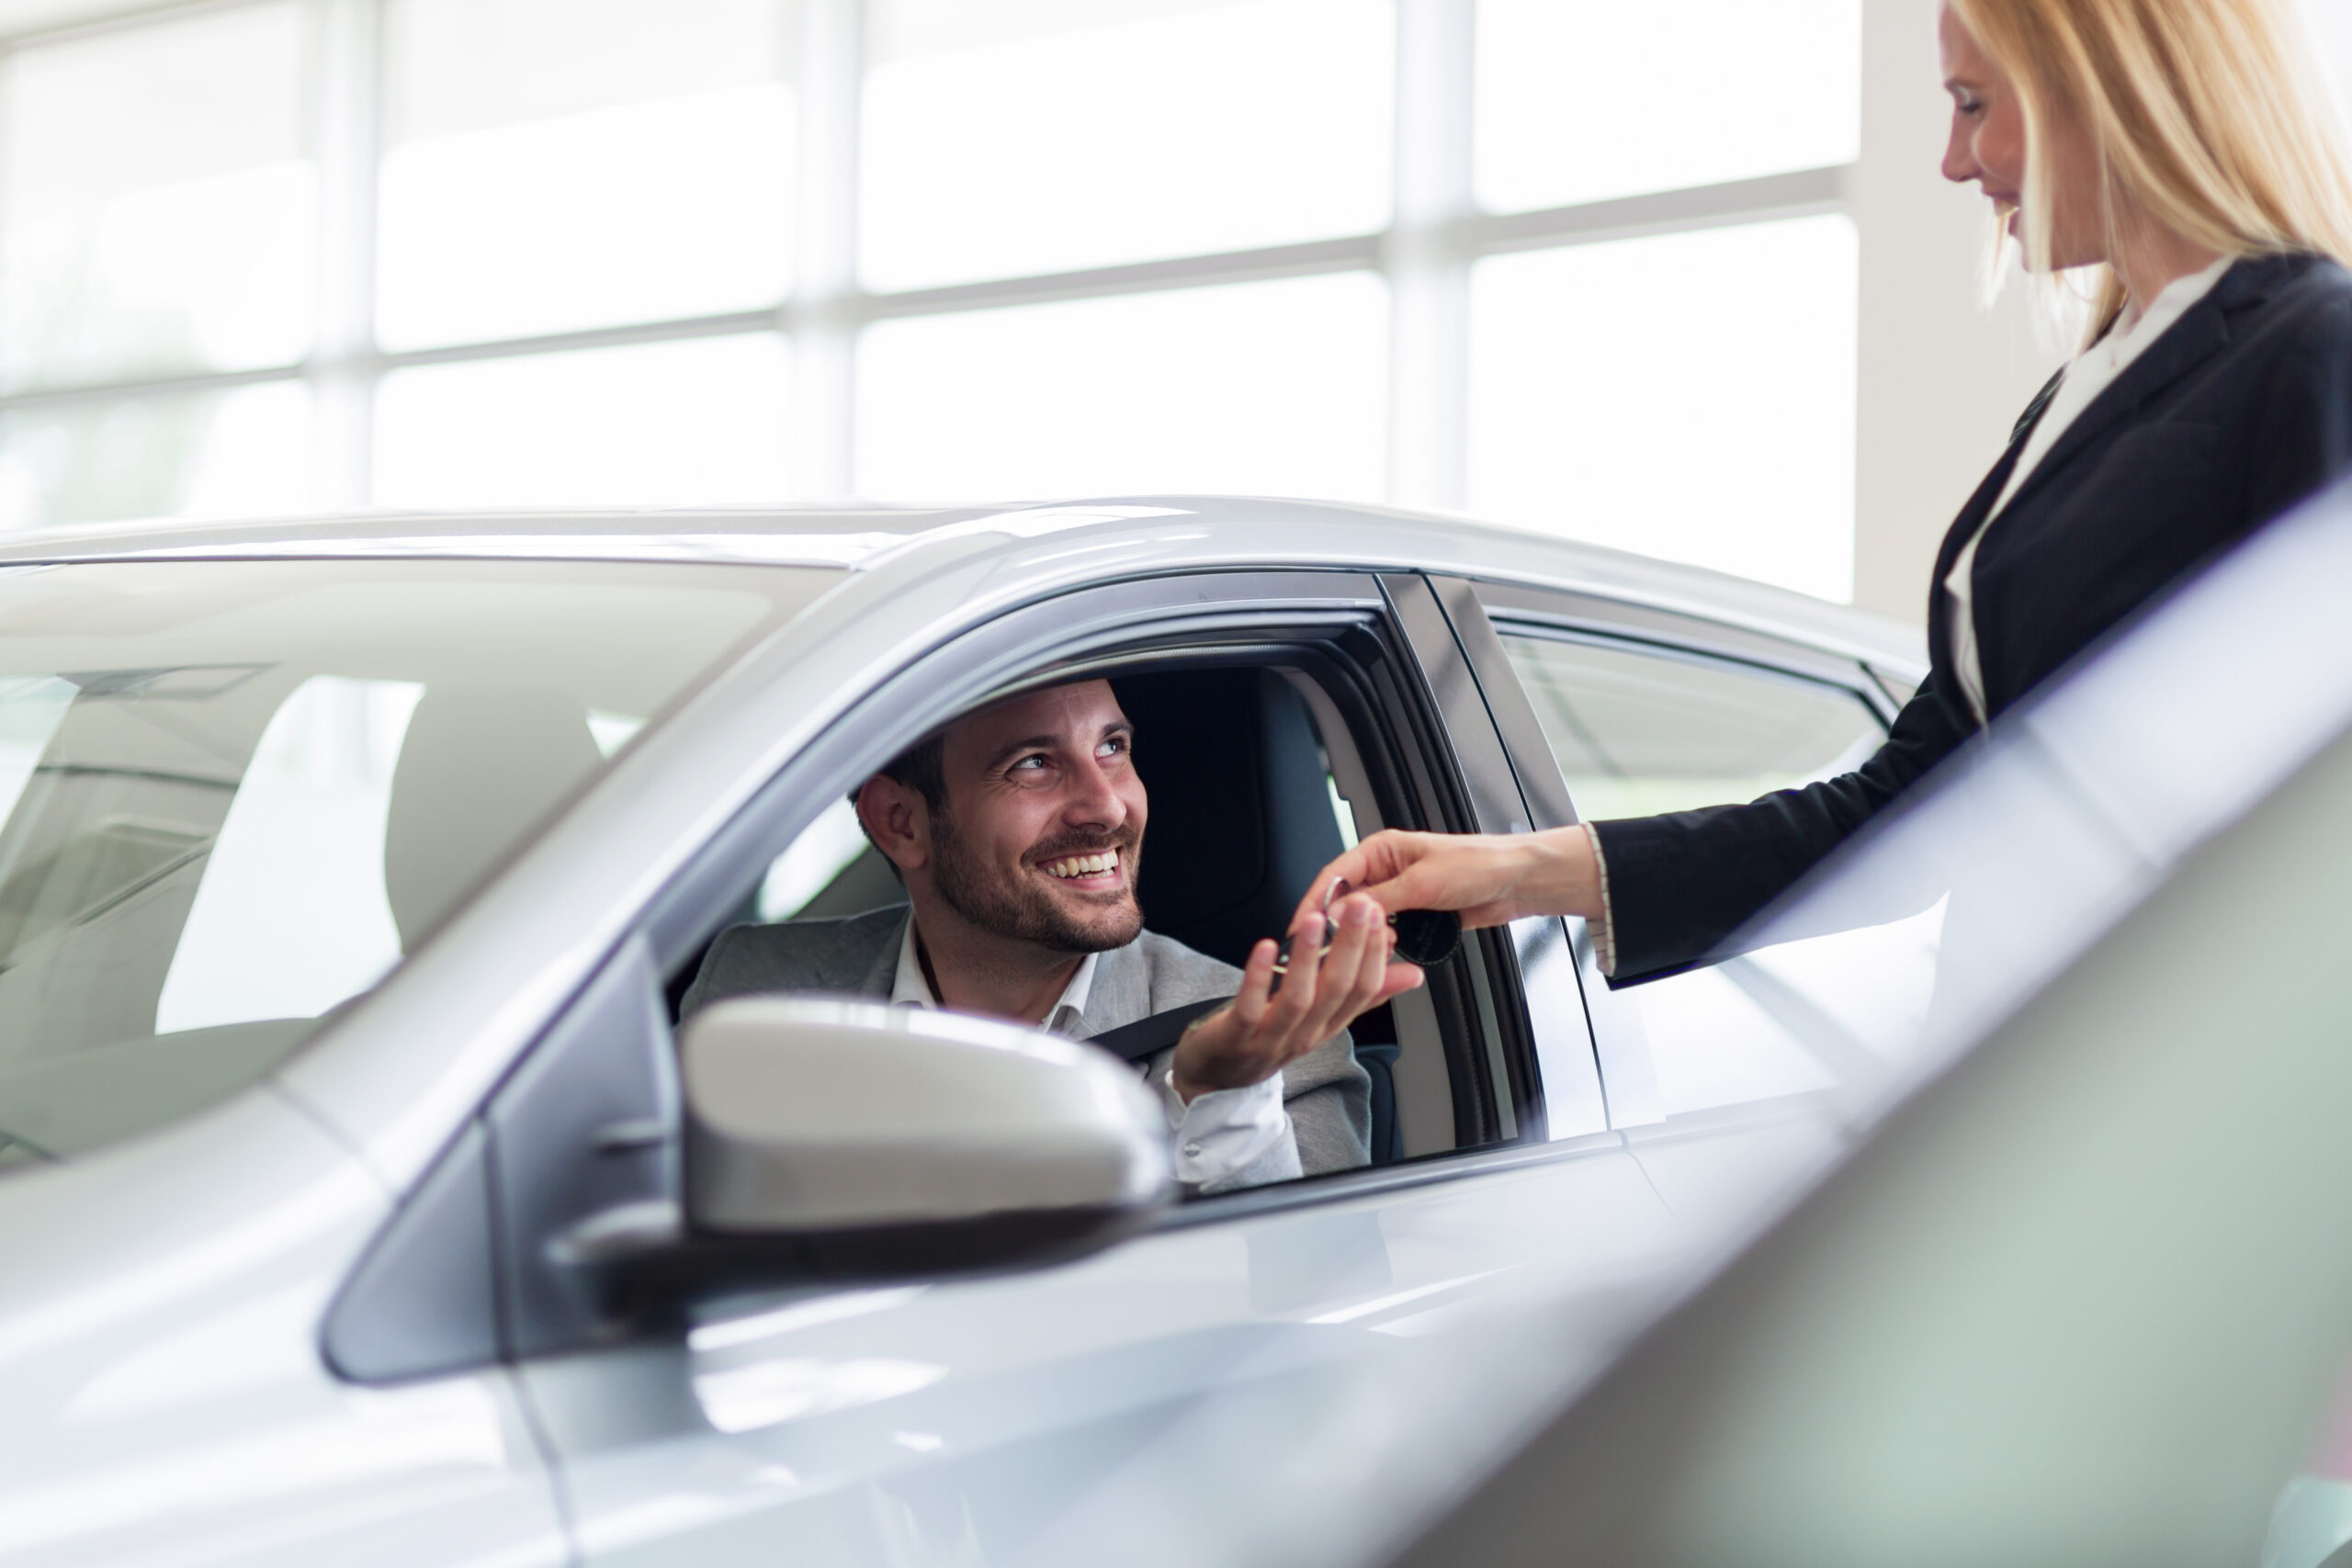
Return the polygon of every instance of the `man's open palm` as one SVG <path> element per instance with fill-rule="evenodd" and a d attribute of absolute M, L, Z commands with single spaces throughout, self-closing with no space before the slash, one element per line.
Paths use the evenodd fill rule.
<path fill-rule="evenodd" d="M 1422 983 L 1419 969 L 1388 961 L 1394 936 L 1380 908 L 1369 898 L 1350 896 L 1334 906 L 1328 916 L 1334 936 L 1318 962 L 1308 961 L 1324 942 L 1326 915 L 1309 911 L 1293 927 L 1293 961 L 1278 992 L 1273 989 L 1279 945 L 1270 939 L 1260 942 L 1250 953 L 1234 1002 L 1198 1021 L 1180 1040 L 1173 1061 L 1172 1085 L 1187 1103 L 1202 1093 L 1261 1083 L 1342 1031 L 1359 1015 Z"/>

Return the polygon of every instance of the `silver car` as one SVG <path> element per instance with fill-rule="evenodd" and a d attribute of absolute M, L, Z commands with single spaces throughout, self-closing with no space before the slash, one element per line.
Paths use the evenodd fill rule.
<path fill-rule="evenodd" d="M 1136 724 L 1153 815 L 1140 888 L 1151 927 L 1224 957 L 1280 929 L 1310 873 L 1354 838 L 1387 825 L 1510 831 L 1755 795 L 1843 770 L 1873 749 L 1924 665 L 1915 630 L 1777 590 L 1445 517 L 1273 501 L 1156 498 L 956 512 L 370 518 L 26 535 L 0 552 L 0 1562 L 1341 1562 L 1377 1550 L 1569 1382 L 1602 1365 L 1768 1204 L 1861 1133 L 1928 1019 L 1944 906 L 1930 897 L 1705 971 L 1612 992 L 1579 922 L 1533 919 L 1476 937 L 1354 1034 L 1375 1090 L 1369 1168 L 1177 1203 L 1147 1107 L 1109 1055 L 1006 1026 L 781 998 L 740 1006 L 673 1040 L 676 999 L 723 926 L 870 908 L 893 897 L 841 803 L 851 785 L 923 732 L 990 696 L 1078 671 L 1112 677 Z"/>

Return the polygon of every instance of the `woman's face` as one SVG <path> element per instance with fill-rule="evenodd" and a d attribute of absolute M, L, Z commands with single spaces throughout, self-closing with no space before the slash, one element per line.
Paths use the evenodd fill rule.
<path fill-rule="evenodd" d="M 1994 204 L 2011 237 L 2023 240 L 2025 218 L 2020 208 L 2027 164 L 2027 130 L 2022 103 L 2006 76 L 1947 5 L 1939 16 L 1939 38 L 1946 88 L 1954 103 L 1950 140 L 1940 168 L 1946 178 L 1960 183 L 1973 181 Z M 2063 269 L 2106 260 L 2104 225 L 2099 221 L 2095 156 L 2086 132 L 2068 119 L 2047 129 L 2054 139 L 2052 265 Z"/>

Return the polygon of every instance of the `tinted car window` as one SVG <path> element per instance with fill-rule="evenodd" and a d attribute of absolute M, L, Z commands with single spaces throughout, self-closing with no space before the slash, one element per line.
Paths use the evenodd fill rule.
<path fill-rule="evenodd" d="M 490 868 L 725 650 L 813 598 L 836 574 L 796 569 L 458 561 L 96 563 L 0 573 L 0 1164 L 69 1155 L 208 1103 L 266 1070 L 315 1030 L 321 1015 L 378 982 Z"/>
<path fill-rule="evenodd" d="M 1874 714 L 1853 693 L 1815 682 L 1780 677 L 1734 665 L 1549 637 L 1505 633 L 1503 639 L 1582 817 L 1599 820 L 1738 801 L 1844 771 L 1874 750 L 1885 732 Z"/>
<path fill-rule="evenodd" d="M 1504 629 L 1502 637 L 1582 818 L 1604 819 L 1743 801 L 1849 770 L 1884 740 L 1883 723 L 1853 691 L 1729 662 Z M 1882 1037 L 1924 1009 L 1932 986 L 1941 907 L 1933 903 L 1898 920 L 1775 948 L 1631 989 L 1613 1017 L 1645 1033 L 1661 1113 L 1676 1113 L 1832 1088 L 1840 1078 L 1839 1039 Z M 1878 976 L 1874 987 L 1833 987 L 1836 1010 L 1819 1006 L 1820 977 L 1854 970 Z"/>

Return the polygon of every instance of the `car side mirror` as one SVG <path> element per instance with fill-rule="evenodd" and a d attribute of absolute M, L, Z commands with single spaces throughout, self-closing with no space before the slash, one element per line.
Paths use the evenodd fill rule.
<path fill-rule="evenodd" d="M 684 1113 L 683 1232 L 652 1247 L 644 1233 L 604 1237 L 574 1236 L 582 1260 L 621 1263 L 628 1293 L 646 1305 L 800 1282 L 874 1282 L 1040 1265 L 1091 1253 L 1141 1228 L 1174 1194 L 1165 1114 L 1128 1066 L 1084 1043 L 967 1015 L 811 997 L 769 997 L 725 1001 L 695 1014 L 680 1035 Z"/>

